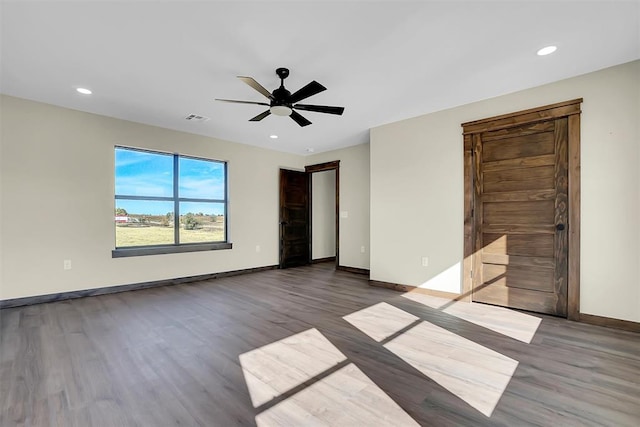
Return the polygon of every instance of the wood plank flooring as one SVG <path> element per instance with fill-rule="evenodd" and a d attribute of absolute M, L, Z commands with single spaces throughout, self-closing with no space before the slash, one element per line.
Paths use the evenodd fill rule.
<path fill-rule="evenodd" d="M 530 426 L 640 426 L 640 334 L 477 304 L 467 305 L 368 286 L 365 276 L 334 270 L 333 264 L 315 264 L 307 267 L 270 271 L 192 283 L 0 310 L 0 426 L 297 426 L 377 426 Z"/>

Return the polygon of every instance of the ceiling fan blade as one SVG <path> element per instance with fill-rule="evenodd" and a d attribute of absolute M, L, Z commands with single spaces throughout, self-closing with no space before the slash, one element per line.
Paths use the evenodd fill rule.
<path fill-rule="evenodd" d="M 234 103 L 250 104 L 261 105 L 269 106 L 270 104 L 262 102 L 246 101 L 237 100 L 221 99 L 214 99 L 217 101 L 227 102 Z"/>
<path fill-rule="evenodd" d="M 263 95 L 268 98 L 271 99 L 273 98 L 270 92 L 251 77 L 238 76 L 238 78 L 251 87 L 262 94 Z"/>
<path fill-rule="evenodd" d="M 312 124 L 312 122 L 311 122 L 295 111 L 292 111 L 291 115 L 290 116 L 296 123 L 302 127 Z"/>
<path fill-rule="evenodd" d="M 315 105 L 297 104 L 292 106 L 294 108 L 309 111 L 316 112 L 332 114 L 338 115 L 342 115 L 344 111 L 344 107 L 327 106 Z"/>
<path fill-rule="evenodd" d="M 292 104 L 312 96 L 326 90 L 326 87 L 314 80 L 291 95 L 290 96 L 287 101 L 288 103 Z"/>
<path fill-rule="evenodd" d="M 267 110 L 250 119 L 249 121 L 260 121 L 271 114 L 270 110 Z"/>

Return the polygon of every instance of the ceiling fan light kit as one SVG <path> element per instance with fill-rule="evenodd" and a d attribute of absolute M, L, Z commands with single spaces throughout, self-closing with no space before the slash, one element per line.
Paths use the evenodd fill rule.
<path fill-rule="evenodd" d="M 251 77 L 238 76 L 238 78 L 268 99 L 270 103 L 262 102 L 245 101 L 222 99 L 215 99 L 218 101 L 237 103 L 261 105 L 268 106 L 267 110 L 250 119 L 249 121 L 259 121 L 272 114 L 280 116 L 290 116 L 301 128 L 312 123 L 297 112 L 295 109 L 329 114 L 340 115 L 344 112 L 344 107 L 327 106 L 303 104 L 296 103 L 324 91 L 327 88 L 314 80 L 294 93 L 289 92 L 284 86 L 284 81 L 289 75 L 289 70 L 286 68 L 279 68 L 275 71 L 281 82 L 279 87 L 271 93 Z"/>
<path fill-rule="evenodd" d="M 271 114 L 272 114 L 280 116 L 289 116 L 292 114 L 293 110 L 290 108 L 286 106 L 282 105 L 276 105 L 271 107 L 270 108 L 269 110 Z"/>

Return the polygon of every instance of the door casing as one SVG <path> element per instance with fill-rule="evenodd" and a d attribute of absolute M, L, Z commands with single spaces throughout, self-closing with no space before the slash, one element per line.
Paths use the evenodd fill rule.
<path fill-rule="evenodd" d="M 335 170 L 335 255 L 335 265 L 337 269 L 340 265 L 339 250 L 339 238 L 340 234 L 339 227 L 339 206 L 340 170 L 340 160 L 306 166 L 304 172 L 309 175 L 307 193 L 309 202 L 308 205 L 308 225 L 307 223 L 308 243 L 309 247 L 308 252 L 309 256 L 308 263 L 312 263 L 312 229 L 311 225 L 312 217 L 312 185 L 311 175 L 314 173 Z M 283 269 L 283 252 L 281 246 L 279 253 L 279 264 Z M 280 182 L 281 192 L 283 191 L 282 186 L 282 182 Z M 282 221 L 281 212 L 279 220 Z"/>

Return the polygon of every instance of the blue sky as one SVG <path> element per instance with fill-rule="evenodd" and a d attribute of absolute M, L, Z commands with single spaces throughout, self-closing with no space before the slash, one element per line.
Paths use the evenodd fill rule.
<path fill-rule="evenodd" d="M 173 156 L 126 149 L 116 148 L 115 153 L 115 191 L 117 195 L 139 196 L 173 197 Z M 179 161 L 179 196 L 188 198 L 223 199 L 225 190 L 224 175 L 224 163 L 181 157 Z M 173 202 L 167 201 L 150 201 L 116 200 L 116 207 L 126 209 L 128 213 L 158 215 L 174 211 Z M 224 205 L 220 203 L 205 203 L 181 202 L 180 213 L 184 214 L 188 212 L 210 214 L 224 214 Z"/>

